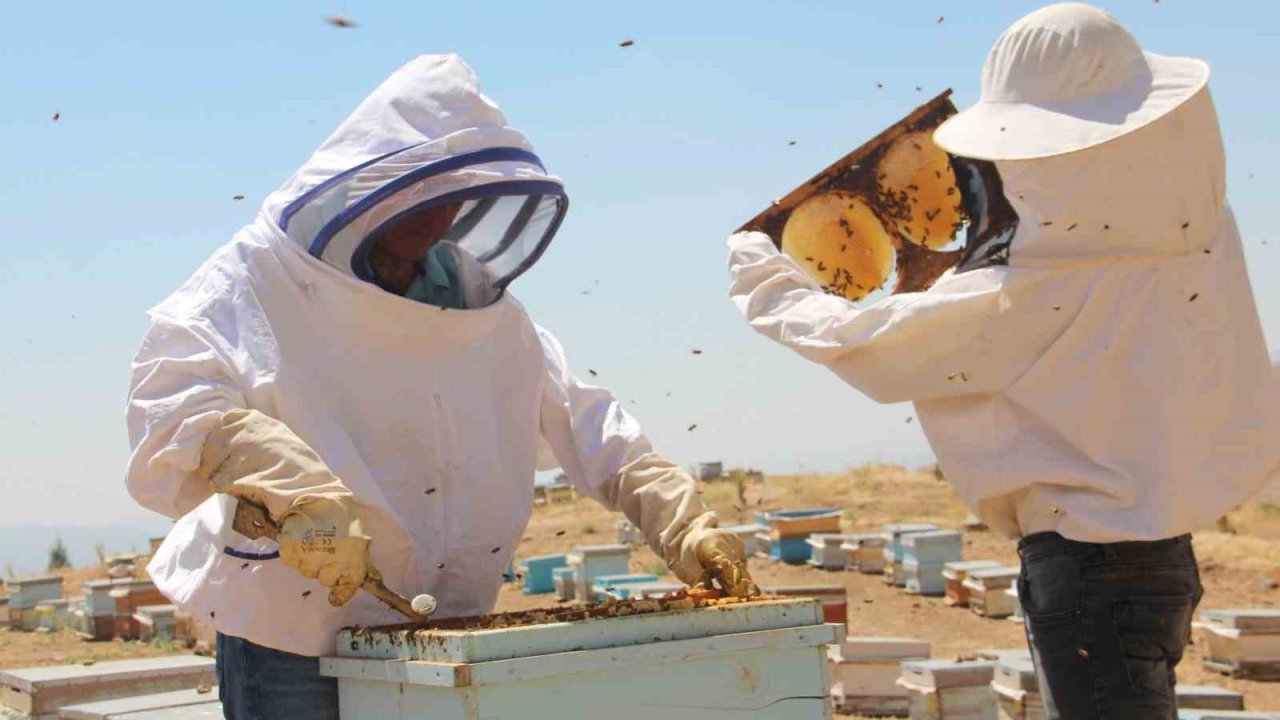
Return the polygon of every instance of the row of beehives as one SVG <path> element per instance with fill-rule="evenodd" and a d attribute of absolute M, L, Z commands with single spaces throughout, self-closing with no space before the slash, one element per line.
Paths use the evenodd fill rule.
<path fill-rule="evenodd" d="M 636 596 L 661 595 L 683 589 L 684 585 L 661 581 L 657 574 L 629 573 L 631 545 L 619 543 L 613 544 L 576 546 L 571 553 L 543 555 L 519 560 L 520 573 L 516 576 L 522 580 L 522 589 L 527 594 L 556 594 L 559 601 L 598 602 L 609 597 L 620 599 Z"/>
<path fill-rule="evenodd" d="M 208 628 L 180 612 L 163 596 L 150 580 L 130 577 L 86 581 L 83 596 L 62 597 L 62 579 L 60 575 L 8 580 L 7 624 L 17 630 L 44 632 L 72 629 L 88 640 L 137 639 L 146 642 L 159 639 L 168 639 L 191 643 L 200 641 L 211 642 L 212 636 Z"/>
<path fill-rule="evenodd" d="M 970 658 L 955 661 L 931 660 L 929 643 L 923 640 L 890 638 L 848 638 L 843 644 L 830 646 L 829 655 L 832 682 L 832 700 L 837 712 L 871 716 L 942 720 L 1038 720 L 1046 716 L 1031 658 L 1026 650 L 979 650 Z M 1272 714 L 1218 715 L 1217 711 L 1240 712 L 1245 708 L 1242 694 L 1215 686 L 1178 686 L 1176 693 L 1182 718 L 1238 717 L 1273 718 Z M 1215 711 L 1204 716 L 1200 711 Z"/>

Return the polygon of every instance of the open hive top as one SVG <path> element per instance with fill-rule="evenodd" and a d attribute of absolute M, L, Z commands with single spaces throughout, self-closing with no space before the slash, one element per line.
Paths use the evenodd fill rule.
<path fill-rule="evenodd" d="M 611 600 L 585 607 L 552 608 L 374 627 L 351 627 L 339 631 L 336 650 L 339 657 L 415 660 L 454 663 L 471 663 L 547 654 L 699 638 L 781 628 L 819 625 L 823 622 L 820 602 L 811 599 L 762 596 L 744 599 L 691 591 L 658 598 Z"/>

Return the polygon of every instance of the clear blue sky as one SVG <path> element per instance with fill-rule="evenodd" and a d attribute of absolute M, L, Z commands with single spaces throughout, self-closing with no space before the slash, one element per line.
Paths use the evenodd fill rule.
<path fill-rule="evenodd" d="M 932 457 L 908 406 L 877 407 L 833 377 L 751 332 L 726 299 L 725 235 L 768 202 L 943 88 L 952 87 L 961 106 L 975 100 L 981 61 L 1000 31 L 1038 2 L 878 2 L 332 2 L 35 2 L 7 4 L 0 42 L 0 161 L 7 174 L 0 197 L 0 319 L 0 526 L 44 522 L 120 522 L 147 515 L 129 500 L 121 480 L 128 447 L 123 415 L 131 357 L 144 329 L 143 311 L 179 285 L 212 250 L 230 237 L 343 117 L 394 68 L 421 52 L 458 51 L 478 70 L 484 89 L 533 140 L 551 170 L 565 179 L 573 202 L 566 224 L 542 263 L 513 288 L 539 321 L 560 335 L 579 374 L 592 369 L 631 406 L 660 449 L 682 462 L 715 459 L 777 471 L 839 468 L 876 460 L 923 464 Z M 1114 0 L 1106 4 L 1152 51 L 1208 58 L 1229 154 L 1229 191 L 1241 222 L 1259 306 L 1271 347 L 1280 349 L 1280 223 L 1274 210 L 1280 181 L 1276 32 L 1280 6 L 1270 2 Z M 321 21 L 328 12 L 347 13 L 360 27 L 340 31 Z"/>

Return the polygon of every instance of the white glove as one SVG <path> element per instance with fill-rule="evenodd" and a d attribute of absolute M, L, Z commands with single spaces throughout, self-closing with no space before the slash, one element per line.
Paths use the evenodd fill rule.
<path fill-rule="evenodd" d="M 283 423 L 254 410 L 228 410 L 203 444 L 199 473 L 215 490 L 261 506 L 282 526 L 278 540 L 281 561 L 330 589 L 329 602 L 336 607 L 344 604 L 354 596 L 370 571 L 369 538 L 363 533 L 353 494 L 327 467 L 317 454 Z"/>

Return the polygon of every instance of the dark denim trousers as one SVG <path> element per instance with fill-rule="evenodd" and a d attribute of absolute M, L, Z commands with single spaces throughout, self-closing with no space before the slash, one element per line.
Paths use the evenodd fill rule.
<path fill-rule="evenodd" d="M 1017 546 L 1023 563 L 1018 589 L 1026 620 L 1027 633 L 1048 718 L 1052 720 L 1177 720 L 1174 671 L 1190 638 L 1191 618 L 1203 592 L 1189 535 L 1161 541 L 1094 544 L 1071 541 L 1056 533 L 1041 533 L 1024 538 Z"/>
<path fill-rule="evenodd" d="M 298 655 L 257 645 L 243 639 L 218 633 L 216 641 L 216 671 L 224 716 L 229 720 L 339 720 L 337 679 L 319 675 L 319 658 Z"/>

